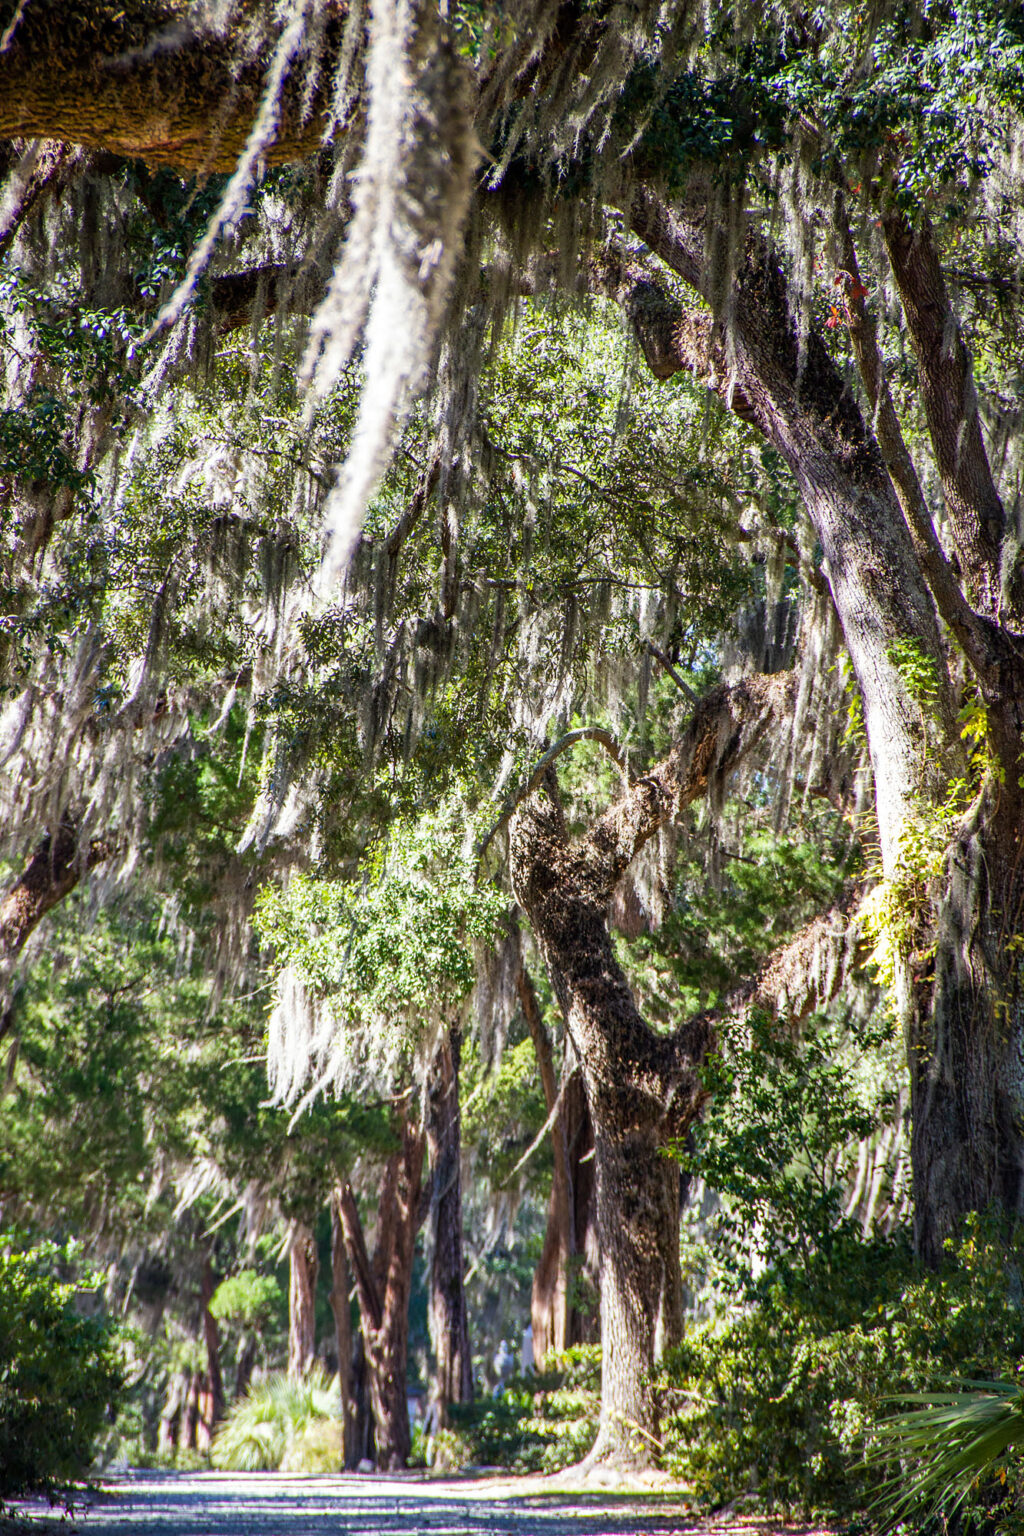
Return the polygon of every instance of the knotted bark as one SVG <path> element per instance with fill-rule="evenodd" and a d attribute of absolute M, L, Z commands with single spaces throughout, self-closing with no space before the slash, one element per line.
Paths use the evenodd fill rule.
<path fill-rule="evenodd" d="M 591 1459 L 632 1465 L 649 1463 L 659 1423 L 652 1382 L 658 1336 L 670 1340 L 678 1329 L 678 1175 L 665 1164 L 665 1146 L 683 1137 L 705 1098 L 698 1070 L 715 1037 L 709 1021 L 697 1018 L 672 1035 L 658 1035 L 642 1018 L 614 952 L 606 917 L 613 891 L 639 849 L 671 818 L 735 769 L 773 723 L 791 709 L 792 678 L 776 674 L 716 688 L 699 702 L 688 730 L 665 759 L 635 781 L 580 840 L 570 841 L 552 767 L 542 788 L 523 799 L 512 818 L 510 842 L 513 887 L 537 934 L 581 1069 L 594 1130 L 601 1279 L 602 1396 L 600 1429 Z"/>

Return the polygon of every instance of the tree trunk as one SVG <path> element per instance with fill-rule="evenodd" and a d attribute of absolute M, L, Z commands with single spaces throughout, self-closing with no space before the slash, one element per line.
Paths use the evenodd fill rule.
<path fill-rule="evenodd" d="M 599 1289 L 600 1263 L 596 1240 L 594 1198 L 594 1140 L 584 1085 L 578 1066 L 565 1064 L 561 1088 L 555 1091 L 550 1041 L 545 1030 L 531 979 L 524 970 L 521 974 L 533 1003 L 524 1009 L 533 1036 L 549 1114 L 559 1103 L 552 1129 L 554 1168 L 543 1249 L 532 1281 L 531 1320 L 535 1358 L 540 1364 L 548 1354 L 557 1354 L 574 1345 L 591 1340 L 594 1325 L 580 1305 L 580 1286 L 586 1279 Z M 536 1019 L 531 1021 L 531 1009 L 536 1008 Z"/>
<path fill-rule="evenodd" d="M 689 367 L 757 426 L 790 464 L 825 557 L 825 571 L 862 697 L 874 779 L 883 873 L 899 903 L 917 903 L 922 942 L 916 954 L 901 946 L 895 956 L 895 1004 L 905 1035 L 912 1091 L 912 1154 L 916 1241 L 919 1254 L 933 1265 L 968 1213 L 994 1205 L 1011 1221 L 1024 1209 L 1024 1138 L 1019 1067 L 1024 1041 L 1018 970 L 1005 949 L 1021 918 L 1020 856 L 1023 816 L 1019 763 L 1024 687 L 1016 640 L 997 611 L 1007 529 L 980 432 L 970 364 L 925 223 L 916 231 L 896 214 L 884 221 L 887 245 L 919 367 L 922 397 L 964 580 L 985 612 L 972 609 L 929 521 L 882 387 L 872 323 L 866 325 L 861 284 L 850 301 L 853 346 L 888 446 L 886 459 L 817 333 L 808 334 L 803 367 L 780 264 L 754 239 L 734 285 L 728 353 L 706 320 L 651 303 L 641 284 L 626 295 L 645 354 L 659 378 Z M 944 889 L 934 908 L 907 889 L 907 837 L 943 804 L 951 781 L 966 774 L 934 608 L 936 604 L 965 651 L 984 699 L 989 742 L 998 765 L 949 849 Z M 700 292 L 705 284 L 704 230 L 699 219 L 671 214 L 643 191 L 632 204 L 633 227 L 680 276 Z M 933 669 L 934 696 L 924 708 L 908 682 L 908 657 Z M 1011 604 L 1018 603 L 1019 568 L 1009 571 Z"/>
<path fill-rule="evenodd" d="M 318 1269 L 318 1254 L 313 1232 L 306 1224 L 295 1220 L 290 1241 L 289 1332 L 288 1376 L 297 1381 L 309 1372 L 315 1359 L 315 1299 Z"/>
<path fill-rule="evenodd" d="M 257 1351 L 257 1341 L 255 1335 L 246 1335 L 241 1342 L 237 1362 L 234 1392 L 234 1398 L 236 1402 L 245 1396 L 249 1389 L 255 1364 Z"/>
<path fill-rule="evenodd" d="M 635 1124 L 624 1095 L 614 1103 L 605 1103 L 595 1122 L 598 1225 L 601 1249 L 602 1416 L 598 1440 L 591 1458 L 648 1465 L 655 1451 L 658 1414 L 653 1392 L 654 1368 L 663 1342 L 677 1342 L 681 1327 L 681 1281 L 679 1261 L 678 1168 L 666 1169 L 662 1126 L 650 1115 L 643 1124 Z M 663 1322 L 666 1297 L 680 1309 L 672 1312 L 668 1340 Z"/>
<path fill-rule="evenodd" d="M 411 1447 L 407 1400 L 408 1312 L 419 1211 L 425 1138 L 421 1130 L 405 1118 L 399 1126 L 401 1145 L 386 1163 L 378 1204 L 376 1237 L 372 1263 L 369 1257 L 352 1186 L 347 1182 L 339 1192 L 339 1209 L 360 1307 L 361 1324 L 374 1425 L 378 1468 L 391 1472 L 406 1465 Z"/>
<path fill-rule="evenodd" d="M 219 1331 L 217 1321 L 209 1309 L 209 1303 L 218 1284 L 209 1259 L 204 1265 L 201 1294 L 204 1337 L 207 1357 L 207 1375 L 209 1387 L 208 1426 L 209 1434 L 225 1415 L 225 1398 L 221 1365 Z"/>
<path fill-rule="evenodd" d="M 644 842 L 716 780 L 724 781 L 774 722 L 790 713 L 793 679 L 780 676 L 750 678 L 732 688 L 719 687 L 699 702 L 688 729 L 667 758 L 636 780 L 580 841 L 570 842 L 552 767 L 548 766 L 543 789 L 525 796 L 509 825 L 512 884 L 540 943 L 582 1073 L 594 1133 L 597 1188 L 597 1221 L 601 1263 L 602 1381 L 601 1421 L 592 1459 L 631 1467 L 650 1463 L 657 1442 L 658 1414 L 651 1383 L 662 1314 L 669 1322 L 662 1335 L 675 1331 L 679 1294 L 678 1177 L 672 1197 L 662 1152 L 667 1141 L 683 1137 L 704 1099 L 697 1068 L 715 1038 L 708 1021 L 696 1018 L 671 1037 L 656 1034 L 641 1017 L 614 951 L 606 917 L 613 892 Z"/>
<path fill-rule="evenodd" d="M 200 1417 L 200 1398 L 202 1382 L 201 1373 L 192 1372 L 188 1374 L 183 1400 L 176 1448 L 178 1452 L 193 1451 L 197 1449 L 197 1441 Z"/>
<path fill-rule="evenodd" d="M 354 1468 L 360 1458 L 356 1448 L 355 1397 L 353 1378 L 353 1341 L 350 1308 L 351 1276 L 347 1257 L 343 1224 L 339 1207 L 339 1198 L 336 1192 L 331 1204 L 331 1231 L 332 1285 L 330 1300 L 335 1322 L 338 1359 L 338 1369 L 343 1431 L 343 1463 L 346 1469 Z"/>
<path fill-rule="evenodd" d="M 431 1066 L 426 1105 L 426 1141 L 431 1174 L 429 1296 L 429 1324 L 437 1371 L 434 1391 L 440 1427 L 446 1423 L 449 1403 L 471 1401 L 473 1394 L 472 1364 L 463 1276 L 461 1163 L 461 1116 L 459 1100 L 460 1031 L 454 1026 L 443 1034 Z"/>
<path fill-rule="evenodd" d="M 965 821 L 950 852 L 932 961 L 922 960 L 915 990 L 915 1009 L 908 1040 L 911 1089 L 911 1151 L 915 1244 L 920 1256 L 934 1267 L 942 1258 L 945 1241 L 959 1234 L 966 1213 L 993 1209 L 1010 1222 L 1024 1215 L 1024 1080 L 1021 1070 L 1024 1023 L 1017 955 L 1008 948 L 1008 936 L 1019 932 L 1024 898 L 1021 858 L 1024 847 L 1019 829 L 1000 828 L 1000 819 L 983 798 Z"/>

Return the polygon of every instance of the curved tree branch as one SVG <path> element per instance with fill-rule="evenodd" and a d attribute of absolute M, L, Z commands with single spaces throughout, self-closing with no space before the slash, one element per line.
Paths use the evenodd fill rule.
<path fill-rule="evenodd" d="M 496 821 L 484 837 L 477 850 L 476 859 L 478 867 L 496 834 L 506 825 L 522 801 L 539 787 L 550 767 L 562 753 L 583 740 L 593 740 L 602 746 L 624 775 L 628 774 L 628 766 L 622 750 L 612 734 L 601 727 L 581 727 L 567 733 L 546 750 L 534 767 L 528 779 L 511 792 L 505 801 Z"/>
<path fill-rule="evenodd" d="M 95 0 L 89 5 L 66 6 L 62 0 L 29 0 L 0 55 L 0 138 L 41 138 L 86 146 L 188 173 L 233 171 L 256 119 L 265 85 L 266 62 L 277 38 L 268 34 L 259 48 L 251 43 L 264 23 L 266 8 L 251 0 L 235 6 L 229 23 L 218 27 L 205 9 L 183 0 Z M 332 82 L 331 62 L 338 48 L 346 10 L 340 0 L 331 0 L 317 58 L 305 57 L 284 82 L 276 135 L 264 154 L 268 163 L 284 163 L 312 153 L 322 141 Z M 9 0 L 0 9 L 0 24 L 11 7 Z"/>

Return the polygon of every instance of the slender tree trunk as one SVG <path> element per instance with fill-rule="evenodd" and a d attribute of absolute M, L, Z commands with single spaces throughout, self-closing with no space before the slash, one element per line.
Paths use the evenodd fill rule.
<path fill-rule="evenodd" d="M 179 1452 L 196 1450 L 200 1415 L 201 1373 L 192 1372 L 188 1374 L 180 1418 L 177 1446 Z"/>
<path fill-rule="evenodd" d="M 207 1374 L 209 1387 L 208 1424 L 210 1434 L 224 1416 L 225 1410 L 225 1398 L 220 1357 L 220 1341 L 217 1321 L 209 1309 L 209 1304 L 218 1283 L 209 1259 L 204 1265 L 201 1294 L 204 1337 L 207 1359 Z"/>
<path fill-rule="evenodd" d="M 461 1114 L 459 1100 L 460 1031 L 452 1026 L 441 1038 L 432 1066 L 427 1091 L 426 1118 L 426 1141 L 431 1172 L 429 1325 L 437 1366 L 435 1393 L 439 1423 L 445 1425 L 449 1403 L 471 1401 L 473 1393 L 472 1364 L 463 1274 L 461 1158 Z"/>
<path fill-rule="evenodd" d="M 236 1402 L 245 1396 L 249 1389 L 256 1360 L 257 1346 L 257 1341 L 254 1335 L 246 1335 L 243 1340 L 239 1352 L 237 1363 L 234 1393 L 234 1398 Z"/>
<path fill-rule="evenodd" d="M 169 1456 L 173 1454 L 179 1442 L 181 1419 L 190 1381 L 189 1377 L 178 1372 L 169 1384 L 160 1423 L 157 1440 L 157 1449 L 161 1454 Z"/>
<path fill-rule="evenodd" d="M 369 1258 L 353 1190 L 347 1182 L 339 1192 L 339 1210 L 358 1297 L 379 1469 L 391 1472 L 406 1465 L 411 1447 L 407 1402 L 408 1313 L 419 1211 L 425 1138 L 421 1130 L 405 1118 L 398 1129 L 402 1144 L 386 1163 L 377 1210 L 377 1228 L 373 1259 Z"/>
<path fill-rule="evenodd" d="M 301 1379 L 311 1368 L 315 1358 L 315 1299 L 318 1269 L 318 1255 L 313 1231 L 304 1223 L 295 1220 L 290 1241 L 289 1334 L 288 1374 L 293 1379 Z"/>
<path fill-rule="evenodd" d="M 518 982 L 519 995 L 532 1036 L 549 1116 L 558 1104 L 552 1131 L 554 1166 L 544 1243 L 533 1281 L 531 1300 L 531 1319 L 535 1360 L 542 1362 L 546 1356 L 586 1341 L 591 1330 L 579 1305 L 579 1287 L 584 1275 L 599 1286 L 599 1261 L 592 1235 L 595 1219 L 594 1201 L 593 1132 L 582 1078 L 577 1067 L 567 1060 L 560 1089 L 556 1085 L 550 1039 L 546 1030 L 530 975 L 523 967 Z"/>
<path fill-rule="evenodd" d="M 332 1285 L 330 1300 L 335 1322 L 338 1359 L 338 1369 L 343 1431 L 343 1465 L 349 1470 L 357 1464 L 359 1457 L 356 1452 L 355 1397 L 353 1378 L 353 1342 L 350 1307 L 351 1277 L 345 1244 L 344 1229 L 339 1206 L 339 1196 L 336 1192 L 331 1204 L 332 1256 Z"/>

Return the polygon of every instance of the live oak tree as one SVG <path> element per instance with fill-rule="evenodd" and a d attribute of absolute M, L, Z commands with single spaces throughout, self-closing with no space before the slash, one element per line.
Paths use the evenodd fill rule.
<path fill-rule="evenodd" d="M 771 448 L 796 482 L 809 537 L 801 553 L 807 582 L 826 591 L 818 629 L 842 640 L 859 693 L 873 778 L 879 861 L 869 918 L 906 1042 L 912 1089 L 914 1214 L 918 1252 L 933 1263 L 965 1213 L 992 1205 L 1011 1219 L 1022 1207 L 1019 930 L 1021 903 L 1021 598 L 1018 465 L 1019 155 L 1024 40 L 1017 11 L 989 0 L 933 7 L 750 10 L 602 5 L 580 11 L 539 0 L 512 19 L 486 6 L 377 5 L 369 25 L 338 4 L 296 6 L 245 31 L 243 4 L 219 27 L 188 5 L 105 7 L 57 28 L 55 7 L 7 7 L 0 77 L 4 130 L 199 171 L 236 165 L 210 230 L 235 229 L 260 159 L 298 157 L 327 134 L 336 175 L 324 215 L 292 223 L 307 263 L 333 266 L 341 229 L 349 233 L 313 328 L 305 375 L 325 394 L 363 336 L 367 374 L 347 468 L 328 503 L 325 587 L 346 564 L 359 584 L 358 525 L 416 389 L 435 377 L 438 472 L 426 464 L 396 540 L 436 493 L 446 528 L 435 636 L 459 616 L 460 508 L 466 506 L 482 316 L 498 316 L 523 292 L 595 290 L 619 303 L 656 378 L 689 372 Z M 590 1110 L 600 1109 L 615 1047 L 629 1039 L 616 1085 L 633 1103 L 649 1172 L 658 1102 L 694 1099 L 679 1048 L 644 1033 L 609 971 L 607 1013 L 571 994 L 600 950 L 609 873 L 628 862 L 634 789 L 622 802 L 624 842 L 563 844 L 555 800 L 526 800 L 549 871 L 521 862 L 516 878 L 586 1047 Z M 14 218 L 68 174 L 68 152 L 27 148 L 12 165 Z M 637 1227 L 654 1253 L 666 1229 L 652 1172 Z M 655 1302 L 625 1290 L 608 1303 L 628 1311 L 643 1356 Z M 213 241 L 201 241 L 166 318 L 171 337 Z M 693 730 L 711 711 L 758 704 L 755 684 L 698 707 Z M 783 705 L 798 727 L 818 708 L 805 676 Z M 545 898 L 562 875 L 586 942 Z M 634 1367 L 621 1376 L 628 1411 L 651 1412 Z M 622 1152 L 605 1133 L 606 1168 Z M 226 57 L 237 87 L 222 92 Z"/>

